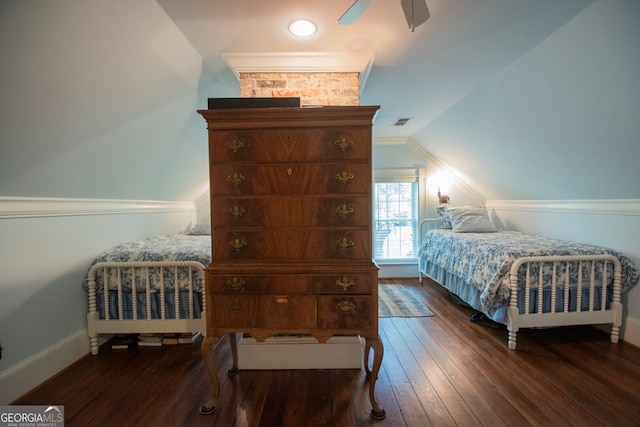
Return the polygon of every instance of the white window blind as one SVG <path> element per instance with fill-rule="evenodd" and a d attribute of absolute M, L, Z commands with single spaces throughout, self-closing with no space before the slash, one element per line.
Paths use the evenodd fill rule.
<path fill-rule="evenodd" d="M 378 261 L 411 260 L 416 258 L 418 237 L 420 180 L 420 169 L 414 168 L 405 168 L 403 169 L 375 169 L 374 174 L 374 258 Z"/>

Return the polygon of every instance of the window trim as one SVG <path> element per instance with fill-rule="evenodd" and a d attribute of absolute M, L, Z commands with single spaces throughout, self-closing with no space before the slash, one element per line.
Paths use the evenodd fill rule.
<path fill-rule="evenodd" d="M 418 246 L 420 241 L 419 234 L 419 224 L 423 215 L 426 210 L 426 197 L 425 193 L 426 185 L 426 173 L 425 168 L 413 167 L 411 168 L 394 168 L 374 169 L 373 208 L 373 217 L 372 219 L 375 225 L 377 212 L 376 207 L 377 202 L 376 197 L 375 184 L 382 183 L 404 182 L 417 183 L 415 193 L 418 197 L 417 204 L 413 203 L 416 209 L 415 224 L 416 235 L 415 248 L 416 253 L 414 257 L 398 258 L 376 258 L 375 228 L 373 234 L 373 250 L 375 262 L 381 265 L 392 265 L 417 264 L 418 260 L 417 254 Z"/>

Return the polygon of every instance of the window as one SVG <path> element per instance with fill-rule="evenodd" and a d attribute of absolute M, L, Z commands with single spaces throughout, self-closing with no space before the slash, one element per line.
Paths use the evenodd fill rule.
<path fill-rule="evenodd" d="M 378 261 L 402 260 L 406 261 L 415 259 L 417 254 L 419 213 L 419 182 L 416 169 L 409 170 L 392 170 L 376 171 L 376 177 L 374 187 L 374 258 Z"/>

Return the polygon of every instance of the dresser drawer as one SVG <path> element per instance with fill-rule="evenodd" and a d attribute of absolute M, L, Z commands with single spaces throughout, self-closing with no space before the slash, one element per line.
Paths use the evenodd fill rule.
<path fill-rule="evenodd" d="M 254 275 L 232 274 L 213 274 L 207 271 L 206 273 L 207 289 L 211 292 L 216 293 L 239 294 L 312 294 L 316 293 L 317 285 L 305 275 Z"/>
<path fill-rule="evenodd" d="M 212 217 L 212 227 L 216 228 L 225 227 L 304 226 L 367 226 L 371 219 L 371 211 L 370 200 L 364 196 L 324 197 L 323 196 L 309 197 L 300 196 L 259 198 L 253 197 L 246 197 L 242 198 L 225 196 L 219 196 L 213 202 L 214 215 Z"/>
<path fill-rule="evenodd" d="M 270 328 L 280 328 L 285 329 L 304 328 L 313 329 L 317 327 L 317 303 L 316 296 L 312 295 L 264 295 L 262 298 L 263 307 L 265 311 L 265 327 Z"/>
<path fill-rule="evenodd" d="M 238 327 L 247 328 L 264 326 L 263 312 L 264 310 L 261 304 L 261 297 L 257 295 L 243 295 L 213 294 L 207 293 L 207 311 L 211 310 L 211 315 L 214 320 L 215 327 Z"/>
<path fill-rule="evenodd" d="M 332 229 L 287 229 L 281 228 L 262 230 L 258 231 L 217 229 L 212 230 L 212 256 L 214 260 L 268 260 L 272 259 L 285 260 L 351 259 L 372 259 L 370 233 L 365 229 L 348 230 Z"/>
<path fill-rule="evenodd" d="M 371 327 L 377 318 L 377 304 L 374 304 L 373 296 L 333 296 L 325 295 L 323 296 L 318 296 L 318 326 L 322 329 L 366 329 Z"/>
<path fill-rule="evenodd" d="M 320 275 L 310 276 L 310 281 L 319 294 L 340 294 L 344 295 L 353 294 L 358 294 L 371 295 L 371 276 L 368 274 L 353 274 L 345 273 L 343 274 Z M 335 269 L 339 271 L 340 268 Z"/>
<path fill-rule="evenodd" d="M 246 295 L 212 294 L 210 299 L 212 300 L 211 307 L 216 327 L 225 328 L 236 328 L 240 330 L 254 328 L 307 329 L 313 329 L 317 327 L 317 301 L 315 295 Z"/>
<path fill-rule="evenodd" d="M 212 165 L 210 173 L 211 183 L 211 195 L 252 195 L 256 196 L 300 194 L 310 195 L 315 194 L 347 194 L 352 193 L 369 194 L 371 187 L 371 175 L 370 166 L 366 163 L 317 163 L 311 164 L 289 163 L 281 164 L 228 164 Z"/>
<path fill-rule="evenodd" d="M 213 134 L 210 147 L 210 155 L 213 162 L 235 162 L 239 161 L 260 162 L 309 161 L 340 159 L 366 159 L 370 157 L 371 151 L 370 134 L 367 130 L 343 128 L 327 129 L 323 128 L 307 129 L 299 129 L 294 128 L 284 130 L 236 131 L 221 131 Z"/>

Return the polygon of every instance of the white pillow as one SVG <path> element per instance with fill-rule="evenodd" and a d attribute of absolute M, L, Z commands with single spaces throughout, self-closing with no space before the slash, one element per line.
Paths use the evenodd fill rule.
<path fill-rule="evenodd" d="M 188 230 L 186 234 L 191 235 L 211 235 L 211 225 L 210 216 L 208 215 L 200 219 L 195 226 Z"/>
<path fill-rule="evenodd" d="M 481 233 L 498 232 L 497 228 L 491 223 L 485 208 L 477 207 L 461 207 L 448 210 L 451 221 L 453 232 L 458 232 L 462 233 L 466 232 Z"/>

